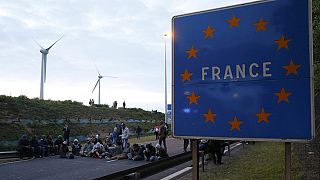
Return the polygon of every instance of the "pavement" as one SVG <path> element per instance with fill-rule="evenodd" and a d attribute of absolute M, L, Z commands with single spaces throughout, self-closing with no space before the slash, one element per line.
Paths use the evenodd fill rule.
<path fill-rule="evenodd" d="M 39 179 L 43 180 L 72 179 L 92 179 L 101 177 L 110 174 L 146 164 L 151 162 L 145 161 L 119 160 L 113 161 L 107 161 L 103 159 L 97 159 L 86 157 L 75 157 L 75 159 L 63 159 L 56 156 L 49 156 L 51 157 L 39 158 L 31 160 L 13 162 L 0 164 L 0 179 L 31 179 L 35 180 Z M 167 141 L 168 152 L 169 156 L 177 155 L 183 152 L 183 140 L 180 139 L 168 138 Z M 157 141 L 153 141 L 152 144 L 155 145 Z"/>

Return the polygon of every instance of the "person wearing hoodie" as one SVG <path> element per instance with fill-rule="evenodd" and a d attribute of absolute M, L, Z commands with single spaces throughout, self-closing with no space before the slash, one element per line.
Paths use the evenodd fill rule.
<path fill-rule="evenodd" d="M 74 139 L 74 141 L 72 145 L 72 154 L 76 155 L 74 156 L 79 156 L 80 154 L 81 147 L 82 147 L 78 140 L 79 139 Z"/>
<path fill-rule="evenodd" d="M 97 142 L 93 147 L 92 152 L 92 157 L 101 159 L 104 158 L 105 153 L 104 148 L 105 147 L 101 144 L 99 143 L 101 142 Z"/>
<path fill-rule="evenodd" d="M 164 158 L 168 158 L 170 156 L 168 155 L 166 150 L 159 145 L 161 144 L 156 144 L 156 160 L 159 160 Z"/>

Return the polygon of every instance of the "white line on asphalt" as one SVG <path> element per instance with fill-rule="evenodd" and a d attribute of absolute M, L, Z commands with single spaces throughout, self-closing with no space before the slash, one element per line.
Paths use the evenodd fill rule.
<path fill-rule="evenodd" d="M 187 173 L 193 168 L 191 167 L 187 167 L 183 169 L 170 175 L 166 177 L 161 179 L 162 180 L 170 180 L 177 177 L 177 176 L 181 176 L 185 173 Z"/>

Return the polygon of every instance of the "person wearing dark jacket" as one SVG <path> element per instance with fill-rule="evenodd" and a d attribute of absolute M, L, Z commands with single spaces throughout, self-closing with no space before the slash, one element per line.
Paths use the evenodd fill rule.
<path fill-rule="evenodd" d="M 48 150 L 48 144 L 45 136 L 42 136 L 42 137 L 39 141 L 38 143 L 40 148 L 40 157 L 43 157 L 47 154 Z"/>
<path fill-rule="evenodd" d="M 27 135 L 23 135 L 20 139 L 18 143 L 17 150 L 18 150 L 20 159 L 22 159 L 23 155 L 28 155 L 26 156 L 31 157 L 33 156 L 32 153 L 29 140 L 28 139 Z"/>
<path fill-rule="evenodd" d="M 39 153 L 40 151 L 37 137 L 38 136 L 34 135 L 31 137 L 30 144 L 31 149 L 32 147 L 33 157 L 39 157 Z"/>
<path fill-rule="evenodd" d="M 47 149 L 48 155 L 54 155 L 54 143 L 51 135 L 48 135 L 47 138 Z"/>
<path fill-rule="evenodd" d="M 150 143 L 151 144 L 146 144 L 146 151 L 145 149 L 144 154 L 145 156 L 147 161 L 154 161 L 156 157 L 156 148 Z"/>
<path fill-rule="evenodd" d="M 68 146 L 69 144 L 69 139 L 70 133 L 70 129 L 68 125 L 69 124 L 65 124 L 64 129 L 63 127 L 64 137 L 64 141 L 67 141 Z"/>
<path fill-rule="evenodd" d="M 167 151 L 166 142 L 167 132 L 167 128 L 164 122 L 162 121 L 160 122 L 159 137 L 159 143 L 160 147 L 162 144 L 162 142 L 165 150 L 166 151 Z"/>
<path fill-rule="evenodd" d="M 63 141 L 62 145 L 60 147 L 60 153 L 59 157 L 62 158 L 68 158 L 68 154 L 69 150 L 68 148 L 67 141 Z"/>
<path fill-rule="evenodd" d="M 221 149 L 223 145 L 223 141 L 219 140 L 211 140 L 209 141 L 208 142 L 209 152 L 212 153 L 213 160 L 214 164 L 219 164 L 219 165 L 223 164 L 222 161 L 222 156 Z"/>
<path fill-rule="evenodd" d="M 60 154 L 60 147 L 62 146 L 63 142 L 62 136 L 60 134 L 56 140 L 55 139 L 54 146 L 54 150 L 55 154 Z"/>
<path fill-rule="evenodd" d="M 137 144 L 133 144 L 131 148 L 130 149 L 130 153 L 127 154 L 129 160 L 140 161 L 140 160 L 144 160 L 144 153 L 143 153 L 145 149 L 145 147 L 143 146 L 141 146 Z"/>
<path fill-rule="evenodd" d="M 160 144 L 156 144 L 156 160 L 159 160 L 164 158 L 168 158 L 169 156 L 164 148 L 161 147 Z"/>

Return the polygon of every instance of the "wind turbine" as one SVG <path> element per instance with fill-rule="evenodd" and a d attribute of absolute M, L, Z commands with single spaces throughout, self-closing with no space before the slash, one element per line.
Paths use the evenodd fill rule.
<path fill-rule="evenodd" d="M 113 78 L 117 78 L 119 77 L 107 76 L 102 76 L 98 70 L 96 67 L 98 74 L 98 78 L 97 82 L 94 87 L 92 91 L 92 94 L 99 83 L 99 89 L 98 92 L 99 90 L 98 95 L 98 104 L 100 104 L 100 80 L 105 77 Z"/>
<path fill-rule="evenodd" d="M 48 54 L 50 49 L 60 40 L 61 40 L 63 36 L 61 36 L 58 40 L 53 43 L 50 47 L 46 48 L 46 49 L 41 46 L 37 41 L 35 41 L 41 49 L 40 50 L 41 54 L 42 52 L 41 70 L 41 74 L 40 89 L 40 99 L 43 99 L 44 94 L 43 90 L 44 92 L 44 84 L 46 81 L 46 70 L 47 58 L 47 54 Z"/>

